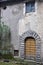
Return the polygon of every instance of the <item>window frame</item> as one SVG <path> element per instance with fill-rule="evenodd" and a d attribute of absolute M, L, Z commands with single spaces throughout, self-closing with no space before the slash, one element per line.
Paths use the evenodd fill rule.
<path fill-rule="evenodd" d="M 19 56 L 19 50 L 14 50 L 14 56 Z"/>
<path fill-rule="evenodd" d="M 37 1 L 35 1 L 35 12 L 32 12 L 26 13 L 26 3 L 24 3 L 23 13 L 24 17 L 26 15 L 27 16 L 33 14 L 37 14 Z"/>
<path fill-rule="evenodd" d="M 32 1 L 25 3 L 26 7 L 26 13 L 35 12 L 35 1 L 30 2 Z M 32 3 L 34 6 L 34 11 L 32 11 L 33 7 L 32 8 Z M 29 8 L 29 9 L 28 10 L 28 8 Z"/>

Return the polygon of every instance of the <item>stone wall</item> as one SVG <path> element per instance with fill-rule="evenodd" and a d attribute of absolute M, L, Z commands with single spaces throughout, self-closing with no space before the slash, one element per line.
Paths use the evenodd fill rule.
<path fill-rule="evenodd" d="M 19 4 L 10 6 L 7 6 L 6 10 L 2 9 L 1 12 L 2 19 L 1 20 L 2 22 L 6 22 L 4 23 L 9 26 L 11 30 L 11 43 L 13 44 L 14 48 L 14 49 L 19 50 L 20 46 L 19 40 L 19 36 L 23 36 L 21 35 L 27 31 L 31 30 L 36 32 L 39 36 L 41 40 L 41 57 L 43 57 L 43 2 L 36 2 L 36 6 L 35 4 L 36 8 L 35 11 L 36 9 L 35 13 L 33 13 L 25 14 L 25 7 L 24 9 L 25 4 L 21 4 L 23 3 Z"/>
<path fill-rule="evenodd" d="M 41 56 L 43 59 L 43 2 L 39 2 L 38 5 L 38 17 L 37 15 L 38 19 L 38 34 L 40 35 L 42 43 L 41 44 Z"/>
<path fill-rule="evenodd" d="M 22 36 L 22 34 L 26 32 L 27 31 L 31 30 L 34 31 L 40 36 L 41 41 L 40 45 L 41 43 L 41 54 L 40 54 L 42 59 L 43 55 L 43 2 L 35 2 L 37 3 L 36 8 L 36 12 L 34 13 L 25 14 L 25 17 L 20 20 L 19 23 L 19 35 Z"/>

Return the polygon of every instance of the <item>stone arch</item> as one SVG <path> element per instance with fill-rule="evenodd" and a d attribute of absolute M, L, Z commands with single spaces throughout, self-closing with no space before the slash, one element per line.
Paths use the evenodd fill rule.
<path fill-rule="evenodd" d="M 20 57 L 23 58 L 24 58 L 24 43 L 25 45 L 24 41 L 26 38 L 27 37 L 33 37 L 35 39 L 36 43 L 36 61 L 39 62 L 41 57 L 40 55 L 41 49 L 41 40 L 39 35 L 34 31 L 28 31 L 24 33 L 20 36 Z"/>

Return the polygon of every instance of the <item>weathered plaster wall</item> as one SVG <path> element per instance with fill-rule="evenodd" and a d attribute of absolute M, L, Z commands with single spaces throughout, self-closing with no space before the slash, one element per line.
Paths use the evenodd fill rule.
<path fill-rule="evenodd" d="M 43 2 L 39 2 L 38 5 L 38 17 L 37 15 L 38 19 L 38 34 L 40 35 L 42 43 L 41 44 L 41 56 L 43 59 Z"/>
<path fill-rule="evenodd" d="M 20 36 L 25 32 L 29 30 L 35 31 L 40 37 L 41 39 L 41 43 L 42 41 L 41 46 L 41 57 L 43 57 L 43 2 L 37 2 L 36 8 L 37 6 L 36 11 L 35 13 L 25 14 L 25 17 L 20 20 L 19 23 L 19 34 Z"/>
<path fill-rule="evenodd" d="M 16 4 L 18 5 L 6 6 L 8 7 L 4 10 L 5 9 L 1 9 L 1 18 L 2 16 L 1 22 L 5 22 L 5 24 L 9 26 L 11 30 L 11 43 L 13 44 L 14 48 L 14 49 L 18 50 L 19 48 L 19 44 L 18 31 L 19 27 L 18 29 L 18 23 L 20 18 L 22 17 L 23 13 L 23 4 Z"/>
<path fill-rule="evenodd" d="M 19 49 L 19 43 L 20 45 L 19 40 L 19 34 L 21 36 L 23 33 L 29 30 L 35 31 L 40 37 L 42 42 L 41 45 L 41 55 L 43 58 L 43 2 L 38 3 L 40 2 L 38 2 L 36 8 L 36 12 L 35 13 L 25 14 L 26 13 L 22 10 L 25 10 L 24 5 L 24 4 L 13 5 L 11 6 L 7 6 L 7 9 L 5 10 L 2 9 L 1 13 L 2 19 L 1 20 L 3 23 L 4 21 L 6 25 L 7 24 L 9 27 L 10 25 L 11 33 L 11 43 L 14 44 L 14 49 Z"/>

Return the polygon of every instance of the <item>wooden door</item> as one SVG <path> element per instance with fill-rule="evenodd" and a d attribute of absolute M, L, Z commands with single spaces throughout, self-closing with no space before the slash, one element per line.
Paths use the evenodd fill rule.
<path fill-rule="evenodd" d="M 36 52 L 36 48 L 35 39 L 31 38 L 28 38 L 25 43 L 25 56 L 31 56 L 35 57 Z"/>

